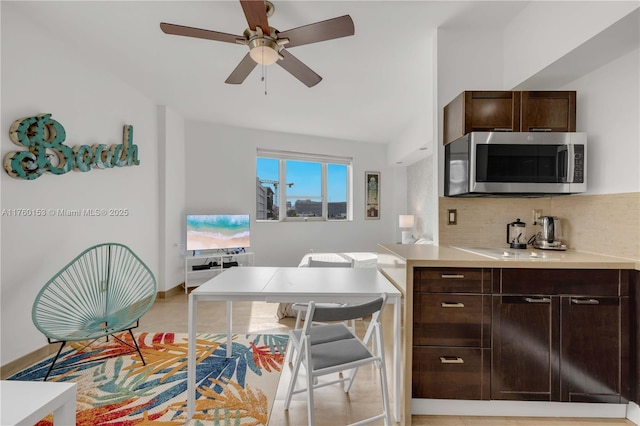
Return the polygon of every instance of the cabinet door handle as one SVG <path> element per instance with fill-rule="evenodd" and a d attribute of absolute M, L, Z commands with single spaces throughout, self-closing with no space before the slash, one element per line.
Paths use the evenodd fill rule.
<path fill-rule="evenodd" d="M 551 299 L 547 297 L 535 298 L 537 297 L 525 297 L 524 300 L 529 303 L 550 303 Z"/>
<path fill-rule="evenodd" d="M 599 304 L 599 300 L 591 298 L 587 299 L 573 298 L 571 298 L 571 303 L 575 304 L 584 305 L 595 305 Z"/>
<path fill-rule="evenodd" d="M 509 127 L 504 127 L 506 128 L 494 128 L 493 130 L 496 132 L 512 132 L 513 130 L 513 129 Z"/>
<path fill-rule="evenodd" d="M 462 274 L 441 274 L 441 278 L 444 279 L 464 279 L 465 276 Z"/>
<path fill-rule="evenodd" d="M 550 128 L 529 128 L 529 131 L 532 132 L 550 132 L 553 130 Z"/>
<path fill-rule="evenodd" d="M 463 358 L 459 357 L 446 357 L 442 356 L 441 358 L 440 356 L 440 362 L 443 364 L 463 364 L 464 362 Z"/>
<path fill-rule="evenodd" d="M 463 308 L 466 306 L 462 303 L 458 302 L 441 302 L 441 307 L 444 308 Z"/>

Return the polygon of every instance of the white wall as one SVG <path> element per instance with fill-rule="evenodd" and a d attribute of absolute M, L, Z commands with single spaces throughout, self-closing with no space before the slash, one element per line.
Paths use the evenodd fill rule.
<path fill-rule="evenodd" d="M 437 235 L 435 229 L 437 229 L 437 205 L 436 208 L 436 214 L 433 214 L 429 207 L 434 194 L 436 195 L 435 200 L 437 203 L 437 190 L 435 183 L 432 157 L 430 156 L 407 167 L 407 197 L 408 211 L 415 216 L 415 226 L 413 232 L 415 238 L 425 237 L 434 240 Z"/>
<path fill-rule="evenodd" d="M 394 192 L 397 209 L 396 215 L 401 214 L 410 214 L 415 216 L 415 226 L 411 231 L 415 239 L 425 236 L 432 239 L 437 232 L 432 226 L 437 215 L 437 191 L 433 193 L 434 185 L 433 168 L 429 166 L 422 170 L 426 163 L 425 159 L 431 158 L 437 143 L 437 126 L 433 124 L 437 116 L 435 109 L 437 105 L 437 85 L 434 77 L 436 73 L 435 60 L 435 42 L 437 35 L 435 30 L 417 53 L 421 59 L 427 61 L 432 65 L 425 74 L 425 78 L 432 83 L 427 88 L 419 111 L 413 111 L 414 116 L 403 130 L 388 144 L 387 153 L 387 163 L 390 167 L 394 167 L 399 184 Z M 396 220 L 397 235 L 396 240 L 401 241 L 402 230 Z"/>
<path fill-rule="evenodd" d="M 531 1 L 520 14 L 507 25 L 504 32 L 504 87 L 511 88 L 518 85 L 562 57 L 566 55 L 638 7 L 638 1 Z M 593 52 L 596 56 L 607 52 Z"/>
<path fill-rule="evenodd" d="M 102 143 L 109 145 L 121 143 L 124 124 L 134 125 L 133 140 L 139 147 L 140 166 L 95 170 L 84 173 L 73 171 L 63 175 L 45 174 L 32 182 L 11 178 L 4 170 L 0 171 L 1 205 L 3 209 L 63 209 L 114 208 L 129 209 L 127 217 L 19 217 L 3 215 L 1 225 L 1 274 L 0 278 L 1 328 L 0 358 L 3 365 L 47 344 L 45 337 L 32 325 L 31 308 L 37 293 L 48 280 L 71 259 L 93 244 L 110 241 L 121 242 L 131 247 L 157 275 L 158 268 L 158 151 L 156 105 L 133 89 L 88 63 L 75 53 L 20 15 L 12 11 L 10 5 L 3 1 L 2 8 L 1 144 L 3 157 L 10 151 L 23 149 L 9 141 L 9 128 L 16 119 L 50 112 L 66 129 L 68 146 Z"/>
<path fill-rule="evenodd" d="M 416 161 L 427 157 L 432 152 L 434 144 L 433 138 L 434 136 L 433 131 L 434 127 L 433 118 L 433 106 L 426 104 L 422 111 L 418 112 L 416 116 L 412 119 L 399 135 L 388 144 L 387 155 L 387 162 L 389 166 L 393 166 L 397 164 L 401 164 L 405 167 Z"/>
<path fill-rule="evenodd" d="M 424 93 L 418 93 L 422 100 L 418 110 L 408 111 L 410 119 L 402 131 L 388 144 L 387 156 L 390 167 L 401 162 L 404 168 L 412 163 L 431 155 L 433 149 L 435 136 L 434 127 L 434 110 L 435 104 L 433 100 L 437 87 L 435 83 L 435 67 L 426 69 L 424 77 L 426 82 L 432 82 L 421 89 Z M 436 35 L 435 30 L 428 39 L 420 45 L 420 50 L 416 52 L 416 61 L 420 63 L 425 62 L 433 65 L 433 59 L 435 55 L 435 39 Z"/>
<path fill-rule="evenodd" d="M 385 199 L 385 204 L 390 203 L 392 204 L 392 208 L 389 214 L 395 219 L 392 220 L 395 230 L 393 242 L 400 242 L 403 229 L 399 229 L 399 215 L 412 214 L 412 212 L 407 201 L 407 192 L 406 188 L 407 180 L 407 167 L 402 165 L 390 166 L 390 172 L 393 178 L 394 186 Z"/>
<path fill-rule="evenodd" d="M 562 90 L 577 90 L 577 130 L 588 133 L 588 193 L 593 194 L 636 192 L 640 191 L 640 174 L 638 166 L 640 162 L 640 134 L 638 120 L 640 113 L 640 51 L 636 50 L 567 85 Z"/>
<path fill-rule="evenodd" d="M 159 180 L 160 184 L 159 193 L 159 228 L 159 263 L 158 282 L 160 291 L 167 291 L 178 285 L 184 281 L 184 263 L 181 246 L 183 238 L 182 224 L 185 217 L 185 202 L 186 170 L 184 120 L 178 113 L 168 106 L 158 106 L 158 112 Z"/>
<path fill-rule="evenodd" d="M 187 186 L 186 193 L 186 213 L 250 213 L 252 218 L 251 251 L 255 253 L 256 265 L 296 266 L 304 254 L 310 251 L 377 251 L 377 244 L 396 242 L 397 216 L 392 195 L 396 182 L 395 173 L 386 164 L 386 146 L 382 145 L 231 127 L 204 122 L 186 121 Z M 283 150 L 353 157 L 353 222 L 299 222 L 293 223 L 255 222 L 256 148 Z M 364 171 L 379 171 L 381 175 L 381 220 L 365 220 L 364 195 Z"/>

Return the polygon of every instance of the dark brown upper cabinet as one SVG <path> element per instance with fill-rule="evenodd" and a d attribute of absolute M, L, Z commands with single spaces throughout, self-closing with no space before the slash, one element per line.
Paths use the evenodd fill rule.
<path fill-rule="evenodd" d="M 495 131 L 518 132 L 549 131 L 558 132 L 572 132 L 576 130 L 576 91 L 465 91 L 444 107 L 444 115 L 443 144 L 447 144 L 472 131 Z"/>
<path fill-rule="evenodd" d="M 520 125 L 520 92 L 504 91 L 465 91 L 444 107 L 444 140 L 446 144 L 455 140 L 464 135 L 473 131 L 519 131 Z"/>
<path fill-rule="evenodd" d="M 576 91 L 523 91 L 521 94 L 521 132 L 545 131 L 560 132 L 576 132 Z"/>

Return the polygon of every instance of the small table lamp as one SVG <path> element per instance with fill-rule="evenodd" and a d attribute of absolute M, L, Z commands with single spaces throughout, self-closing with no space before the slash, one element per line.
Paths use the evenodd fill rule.
<path fill-rule="evenodd" d="M 414 228 L 414 215 L 399 215 L 399 227 L 403 229 Z M 412 230 L 402 230 L 402 244 L 410 244 L 412 241 Z"/>

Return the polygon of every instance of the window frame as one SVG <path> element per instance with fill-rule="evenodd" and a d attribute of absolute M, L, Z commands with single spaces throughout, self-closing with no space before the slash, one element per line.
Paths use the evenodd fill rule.
<path fill-rule="evenodd" d="M 353 176 L 353 161 L 352 157 L 346 157 L 304 153 L 288 151 L 265 150 L 257 148 L 256 163 L 259 158 L 269 158 L 278 160 L 279 173 L 278 180 L 279 184 L 277 189 L 280 202 L 278 208 L 278 219 L 256 219 L 257 222 L 272 222 L 276 223 L 287 222 L 346 222 L 353 221 L 353 202 L 352 198 Z M 321 191 L 322 215 L 318 217 L 287 217 L 287 202 L 286 165 L 287 161 L 296 161 L 318 163 L 321 165 Z M 328 188 L 328 174 L 329 164 L 346 165 L 346 219 L 332 219 L 328 217 L 329 213 Z M 259 180 L 258 174 L 256 169 L 256 176 Z"/>

